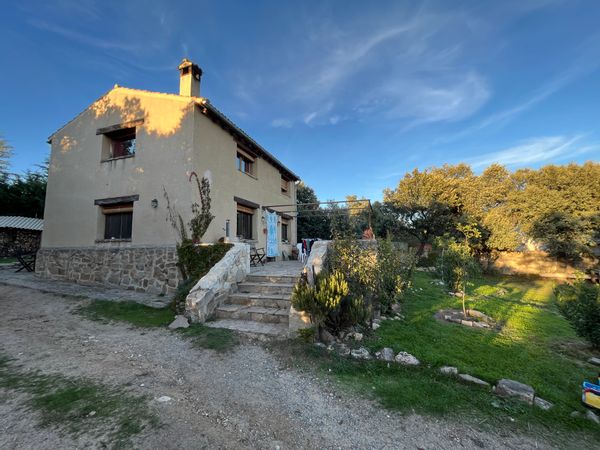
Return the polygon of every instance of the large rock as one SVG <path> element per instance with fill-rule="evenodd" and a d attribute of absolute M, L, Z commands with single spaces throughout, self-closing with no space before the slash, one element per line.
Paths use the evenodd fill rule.
<path fill-rule="evenodd" d="M 596 357 L 592 357 L 588 359 L 588 361 L 589 363 L 597 366 L 600 366 L 600 358 Z"/>
<path fill-rule="evenodd" d="M 587 419 L 597 424 L 600 424 L 600 418 L 595 413 L 590 410 L 587 410 L 585 416 Z"/>
<path fill-rule="evenodd" d="M 339 355 L 343 356 L 347 356 L 349 355 L 351 351 L 349 347 L 345 344 L 344 343 L 340 343 L 335 346 L 335 350 L 337 351 Z"/>
<path fill-rule="evenodd" d="M 462 380 L 469 383 L 475 384 L 481 386 L 490 386 L 490 384 L 489 383 L 485 381 L 475 377 L 468 374 L 459 374 L 458 377 Z"/>
<path fill-rule="evenodd" d="M 177 315 L 176 317 L 175 315 L 175 320 L 170 324 L 169 324 L 168 328 L 171 329 L 188 328 L 189 324 L 188 320 L 185 316 L 181 315 Z"/>
<path fill-rule="evenodd" d="M 378 352 L 376 354 L 377 359 L 390 362 L 395 360 L 394 359 L 394 352 L 391 348 L 385 347 L 387 348 L 384 348 Z"/>
<path fill-rule="evenodd" d="M 501 379 L 498 383 L 495 388 L 495 394 L 505 397 L 515 397 L 518 399 L 533 405 L 535 394 L 534 389 L 530 386 L 513 380 L 507 379 Z"/>
<path fill-rule="evenodd" d="M 326 345 L 330 345 L 336 342 L 335 338 L 330 332 L 323 328 L 321 328 L 319 332 L 321 342 L 325 343 Z"/>
<path fill-rule="evenodd" d="M 444 366 L 440 368 L 440 372 L 443 374 L 448 375 L 458 375 L 458 370 L 456 367 L 450 366 Z"/>
<path fill-rule="evenodd" d="M 554 404 L 550 402 L 539 397 L 535 397 L 534 400 L 534 405 L 544 410 L 548 410 L 552 408 Z"/>
<path fill-rule="evenodd" d="M 358 348 L 360 349 L 355 349 L 351 351 L 351 356 L 355 359 L 369 360 L 372 359 L 372 358 L 369 352 L 366 348 L 362 347 Z"/>
<path fill-rule="evenodd" d="M 414 356 L 409 353 L 405 352 L 400 352 L 396 355 L 395 360 L 396 362 L 402 365 L 412 366 L 416 366 L 420 365 L 420 361 Z"/>

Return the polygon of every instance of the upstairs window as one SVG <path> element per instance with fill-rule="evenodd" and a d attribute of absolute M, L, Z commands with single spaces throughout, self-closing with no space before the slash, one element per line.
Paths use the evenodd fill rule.
<path fill-rule="evenodd" d="M 281 193 L 282 193 L 289 196 L 289 180 L 286 179 L 282 177 L 281 180 Z"/>
<path fill-rule="evenodd" d="M 132 233 L 133 202 L 117 204 L 102 207 L 102 212 L 105 217 L 104 239 L 107 240 L 116 239 L 127 240 L 131 239 Z"/>
<path fill-rule="evenodd" d="M 237 150 L 236 157 L 237 169 L 242 172 L 248 174 L 252 176 L 256 176 L 255 165 L 255 158 L 248 153 L 244 151 L 238 147 L 238 152 Z"/>
<path fill-rule="evenodd" d="M 239 171 L 252 175 L 253 175 L 254 171 L 254 161 L 242 154 L 238 152 L 237 155 L 237 167 Z"/>
<path fill-rule="evenodd" d="M 105 136 L 109 139 L 110 145 L 110 158 L 120 158 L 135 155 L 136 149 L 136 127 L 131 128 L 126 128 L 106 133 Z"/>

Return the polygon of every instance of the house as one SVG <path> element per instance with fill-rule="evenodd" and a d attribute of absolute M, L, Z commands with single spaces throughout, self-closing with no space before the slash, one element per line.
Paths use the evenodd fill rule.
<path fill-rule="evenodd" d="M 10 257 L 25 253 L 33 253 L 37 251 L 40 246 L 41 237 L 43 226 L 43 219 L 15 216 L 0 216 L 0 257 Z"/>
<path fill-rule="evenodd" d="M 179 95 L 115 86 L 60 129 L 50 136 L 51 154 L 45 210 L 45 224 L 36 270 L 41 276 L 87 283 L 99 283 L 154 293 L 171 293 L 180 281 L 176 263 L 175 246 L 178 235 L 167 219 L 168 215 L 166 192 L 172 207 L 182 215 L 186 223 L 191 216 L 191 205 L 200 200 L 193 174 L 210 180 L 213 221 L 203 238 L 203 242 L 215 242 L 221 238 L 246 240 L 260 249 L 266 246 L 265 212 L 270 205 L 295 205 L 298 176 L 244 132 L 200 94 L 201 68 L 185 58 L 179 67 L 180 81 Z M 280 255 L 291 254 L 292 243 L 296 243 L 296 223 L 292 216 L 279 213 L 277 229 Z"/>

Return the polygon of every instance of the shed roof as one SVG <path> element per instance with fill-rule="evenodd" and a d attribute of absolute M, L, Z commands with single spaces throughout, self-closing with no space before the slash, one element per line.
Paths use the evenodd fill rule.
<path fill-rule="evenodd" d="M 14 216 L 0 216 L 0 228 L 9 228 L 29 230 L 42 231 L 43 229 L 43 219 L 32 218 L 28 217 Z"/>

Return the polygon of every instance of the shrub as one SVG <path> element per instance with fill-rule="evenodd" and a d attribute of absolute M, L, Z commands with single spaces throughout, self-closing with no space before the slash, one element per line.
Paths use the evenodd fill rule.
<path fill-rule="evenodd" d="M 579 281 L 571 285 L 565 284 L 558 286 L 555 290 L 555 294 L 560 311 L 571 323 L 577 334 L 586 339 L 596 348 L 600 350 L 600 286 L 589 283 L 585 281 Z"/>
<path fill-rule="evenodd" d="M 199 246 L 193 243 L 189 238 L 177 245 L 178 266 L 184 278 L 190 278 L 198 280 L 205 274 L 219 261 L 220 261 L 233 244 L 219 243 L 212 245 L 203 245 Z"/>
<path fill-rule="evenodd" d="M 349 289 L 343 273 L 336 271 L 331 274 L 323 273 L 316 276 L 314 287 L 305 282 L 298 283 L 294 288 L 292 295 L 292 304 L 295 309 L 306 312 L 310 316 L 311 320 L 317 328 L 324 326 L 335 331 L 343 317 L 341 313 L 344 301 L 348 297 Z"/>
<path fill-rule="evenodd" d="M 192 278 L 188 278 L 179 284 L 175 293 L 171 301 L 170 306 L 171 310 L 176 314 L 183 314 L 185 311 L 185 303 L 187 296 L 198 280 Z"/>
<path fill-rule="evenodd" d="M 390 312 L 392 304 L 400 302 L 402 295 L 410 284 L 415 266 L 416 256 L 414 251 L 403 251 L 397 248 L 389 238 L 378 242 L 376 273 L 376 297 L 379 302 L 379 306 L 382 313 Z"/>
<path fill-rule="evenodd" d="M 200 246 L 193 244 L 191 240 L 187 239 L 177 245 L 178 262 L 177 264 L 183 276 L 184 280 L 178 287 L 176 292 L 171 302 L 171 306 L 177 314 L 182 314 L 185 310 L 185 300 L 189 292 L 197 282 L 201 278 L 218 262 L 222 259 L 232 246 L 232 244 L 219 243 L 212 245 Z"/>

